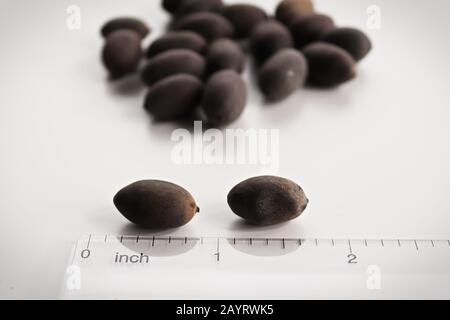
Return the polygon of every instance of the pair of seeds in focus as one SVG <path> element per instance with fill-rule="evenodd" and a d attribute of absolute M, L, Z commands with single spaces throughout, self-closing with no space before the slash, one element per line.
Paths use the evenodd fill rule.
<path fill-rule="evenodd" d="M 191 194 L 183 188 L 175 184 L 157 180 L 142 180 L 134 183 L 120 190 L 115 196 L 113 201 L 116 207 L 123 216 L 133 223 L 141 227 L 152 229 L 165 229 L 181 227 L 189 222 L 200 210 Z M 302 188 L 294 182 L 284 178 L 272 176 L 260 176 L 243 181 L 234 187 L 229 193 L 227 198 L 228 204 L 234 213 L 252 225 L 265 226 L 277 224 L 294 219 L 301 215 L 308 205 L 308 201 Z"/>

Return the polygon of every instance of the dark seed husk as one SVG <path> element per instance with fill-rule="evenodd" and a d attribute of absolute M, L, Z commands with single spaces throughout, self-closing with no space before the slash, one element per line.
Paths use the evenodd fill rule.
<path fill-rule="evenodd" d="M 355 61 L 360 61 L 368 54 L 372 47 L 370 39 L 361 31 L 353 28 L 337 28 L 328 33 L 324 36 L 322 40 L 329 43 L 333 44 L 345 50 L 351 54 Z"/>
<path fill-rule="evenodd" d="M 261 226 L 266 226 L 282 223 L 296 218 L 301 215 L 308 205 L 308 201 L 302 188 L 292 181 L 284 178 L 269 176 L 261 176 L 259 177 L 251 178 L 240 183 L 231 190 L 228 195 L 228 204 L 233 212 L 251 224 Z"/>
<path fill-rule="evenodd" d="M 171 32 L 161 37 L 153 42 L 148 49 L 146 54 L 148 58 L 154 57 L 158 54 L 169 50 L 176 49 L 188 49 L 200 53 L 204 51 L 207 44 L 205 39 L 200 35 L 194 32 L 188 31 L 180 31 L 178 32 Z"/>
<path fill-rule="evenodd" d="M 149 60 L 142 72 L 142 79 L 145 84 L 152 85 L 166 77 L 177 74 L 189 74 L 201 79 L 205 76 L 206 68 L 206 63 L 204 58 L 196 52 L 185 49 L 174 49 L 159 54 Z"/>
<path fill-rule="evenodd" d="M 198 12 L 186 16 L 175 22 L 173 28 L 176 30 L 186 30 L 196 32 L 203 36 L 207 41 L 212 41 L 219 38 L 225 38 L 232 37 L 234 33 L 234 29 L 230 22 L 222 16 L 211 12 Z"/>
<path fill-rule="evenodd" d="M 186 0 L 163 0 L 162 3 L 162 7 L 168 12 L 172 14 L 175 14 L 178 10 L 180 6 Z"/>
<path fill-rule="evenodd" d="M 102 59 L 105 66 L 109 71 L 111 78 L 119 78 L 123 76 L 134 72 L 138 66 L 142 56 L 141 39 L 136 32 L 128 30 L 118 30 L 108 35 L 105 42 L 102 53 Z"/>
<path fill-rule="evenodd" d="M 291 24 L 291 31 L 296 47 L 300 49 L 312 42 L 319 41 L 326 34 L 335 28 L 334 22 L 329 16 L 321 14 L 310 14 L 305 16 L 299 17 Z"/>
<path fill-rule="evenodd" d="M 191 194 L 180 186 L 168 182 L 155 180 L 142 180 L 134 183 L 124 188 L 117 193 L 113 200 L 114 204 L 121 214 L 131 222 L 141 227 L 155 229 L 165 229 L 181 227 L 189 222 L 194 216 L 198 212 L 198 208 Z"/>
<path fill-rule="evenodd" d="M 177 16 L 181 16 L 198 12 L 213 12 L 220 13 L 223 8 L 223 4 L 222 0 L 184 0 L 178 8 L 176 12 Z"/>
<path fill-rule="evenodd" d="M 236 37 L 241 38 L 245 38 L 249 37 L 253 29 L 261 22 L 267 19 L 267 15 L 265 11 L 258 7 L 253 5 L 245 4 L 235 4 L 226 6 L 223 11 L 223 15 L 229 20 L 234 27 Z"/>
<path fill-rule="evenodd" d="M 294 49 L 283 49 L 270 58 L 262 67 L 259 72 L 258 78 L 260 88 L 268 101 L 278 101 L 286 98 L 303 86 L 308 74 L 308 65 L 306 60 L 302 53 Z"/>
<path fill-rule="evenodd" d="M 293 47 L 294 43 L 290 32 L 284 25 L 277 21 L 273 20 L 269 20 L 261 23 L 253 30 L 250 40 L 251 50 L 258 64 L 262 64 L 263 63 L 274 54 L 282 49 Z"/>
<path fill-rule="evenodd" d="M 321 42 L 316 42 L 304 48 L 303 52 L 308 62 L 309 68 L 309 72 L 308 83 L 314 86 L 325 87 L 330 87 L 337 86 L 355 77 L 355 62 L 351 55 L 346 51 L 332 44 Z"/>
<path fill-rule="evenodd" d="M 145 109 L 158 121 L 165 121 L 176 120 L 188 115 L 193 111 L 200 101 L 203 87 L 203 83 L 197 78 L 191 75 L 185 74 L 180 74 L 178 75 L 170 76 L 158 82 L 150 88 L 145 101 Z"/>
<path fill-rule="evenodd" d="M 280 2 L 276 9 L 276 18 L 287 26 L 290 26 L 294 20 L 301 16 L 313 13 L 314 11 L 314 3 L 310 0 L 285 0 Z"/>
<path fill-rule="evenodd" d="M 246 105 L 246 100 L 247 96 L 245 83 L 239 75 L 239 74 L 231 70 L 224 70 L 213 75 L 208 81 L 205 86 L 202 104 L 203 110 L 207 118 L 207 121 L 210 125 L 219 127 L 227 125 L 235 121 L 242 113 Z"/>
<path fill-rule="evenodd" d="M 229 39 L 223 38 L 224 39 L 219 39 L 213 42 L 209 48 L 206 56 L 207 62 L 207 66 L 208 74 L 212 74 L 218 71 L 226 69 L 230 69 L 240 73 L 243 71 L 244 66 L 245 62 L 245 58 L 242 50 L 238 43 L 234 41 Z"/>
<path fill-rule="evenodd" d="M 119 17 L 109 21 L 102 27 L 101 32 L 102 36 L 106 38 L 110 34 L 115 31 L 122 30 L 124 29 L 133 31 L 137 33 L 141 39 L 145 38 L 150 32 L 150 28 L 142 21 L 138 19 L 130 17 Z"/>

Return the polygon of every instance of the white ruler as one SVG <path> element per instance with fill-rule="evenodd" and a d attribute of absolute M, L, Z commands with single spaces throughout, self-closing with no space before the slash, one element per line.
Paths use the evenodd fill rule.
<path fill-rule="evenodd" d="M 450 240 L 418 240 L 310 239 L 236 238 L 215 238 L 115 236 L 90 236 L 80 238 L 75 247 L 67 270 L 62 292 L 63 299 L 300 299 L 404 299 L 450 299 Z"/>

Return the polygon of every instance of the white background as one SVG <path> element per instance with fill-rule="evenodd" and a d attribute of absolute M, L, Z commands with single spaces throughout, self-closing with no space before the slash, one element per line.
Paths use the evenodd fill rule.
<path fill-rule="evenodd" d="M 174 144 L 169 140 L 175 124 L 154 124 L 142 108 L 145 89 L 128 84 L 111 84 L 99 60 L 102 43 L 98 28 L 109 18 L 120 15 L 133 15 L 145 19 L 154 30 L 147 43 L 162 33 L 168 18 L 156 0 L 136 1 L 23 1 L 1 0 L 0 21 L 1 42 L 0 81 L 0 298 L 57 298 L 71 244 L 83 234 L 148 234 L 129 225 L 113 207 L 112 196 L 122 187 L 136 180 L 154 178 L 173 181 L 187 188 L 195 197 L 202 210 L 189 225 L 169 234 L 188 236 L 218 236 L 237 235 L 303 237 L 337 237 L 450 239 L 450 92 L 450 47 L 447 34 L 449 1 L 365 0 L 317 1 L 317 10 L 333 15 L 338 25 L 364 28 L 373 41 L 374 51 L 358 66 L 358 78 L 335 90 L 301 90 L 284 102 L 276 105 L 265 105 L 248 69 L 244 76 L 249 86 L 249 103 L 244 114 L 231 128 L 280 129 L 280 174 L 303 185 L 311 203 L 300 219 L 285 225 L 268 228 L 249 228 L 233 215 L 226 204 L 226 194 L 235 184 L 246 178 L 259 174 L 259 166 L 239 166 L 173 165 L 170 156 Z M 382 30 L 366 30 L 366 8 L 372 4 L 379 5 L 382 11 Z M 71 31 L 66 27 L 67 8 L 71 3 L 81 7 L 81 30 Z M 272 12 L 276 1 L 264 1 L 264 8 Z"/>

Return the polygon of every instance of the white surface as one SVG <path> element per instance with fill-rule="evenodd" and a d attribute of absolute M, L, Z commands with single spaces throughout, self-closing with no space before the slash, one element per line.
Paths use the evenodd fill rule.
<path fill-rule="evenodd" d="M 291 178 L 303 186 L 310 200 L 309 208 L 300 219 L 287 225 L 258 229 L 248 229 L 231 213 L 226 204 L 226 194 L 237 182 L 260 173 L 258 166 L 176 166 L 170 162 L 170 153 L 174 145 L 169 139 L 175 125 L 154 125 L 141 106 L 145 90 L 126 90 L 108 82 L 99 58 L 102 43 L 98 28 L 110 17 L 127 14 L 147 18 L 154 31 L 149 42 L 159 34 L 168 17 L 159 7 L 159 1 L 1 1 L 0 14 L 2 49 L 0 64 L 0 211 L 2 215 L 0 226 L 0 298 L 55 298 L 62 279 L 71 244 L 84 234 L 132 234 L 145 232 L 133 228 L 116 212 L 111 199 L 118 189 L 135 180 L 146 178 L 166 179 L 178 183 L 192 192 L 202 211 L 189 225 L 172 233 L 176 235 L 240 235 L 293 237 L 450 238 L 449 198 L 450 182 L 450 72 L 450 47 L 446 33 L 450 3 L 444 0 L 428 2 L 391 0 L 376 0 L 382 11 L 382 30 L 366 30 L 374 44 L 374 51 L 358 67 L 359 76 L 350 83 L 332 91 L 301 90 L 285 102 L 266 107 L 247 70 L 245 77 L 250 84 L 248 108 L 233 128 L 280 129 L 280 175 Z M 317 1 L 319 10 L 331 14 L 339 24 L 365 28 L 367 8 L 373 1 Z M 71 4 L 78 4 L 82 11 L 82 30 L 72 32 L 66 28 L 66 7 Z M 272 9 L 276 1 L 264 1 L 264 8 Z"/>

